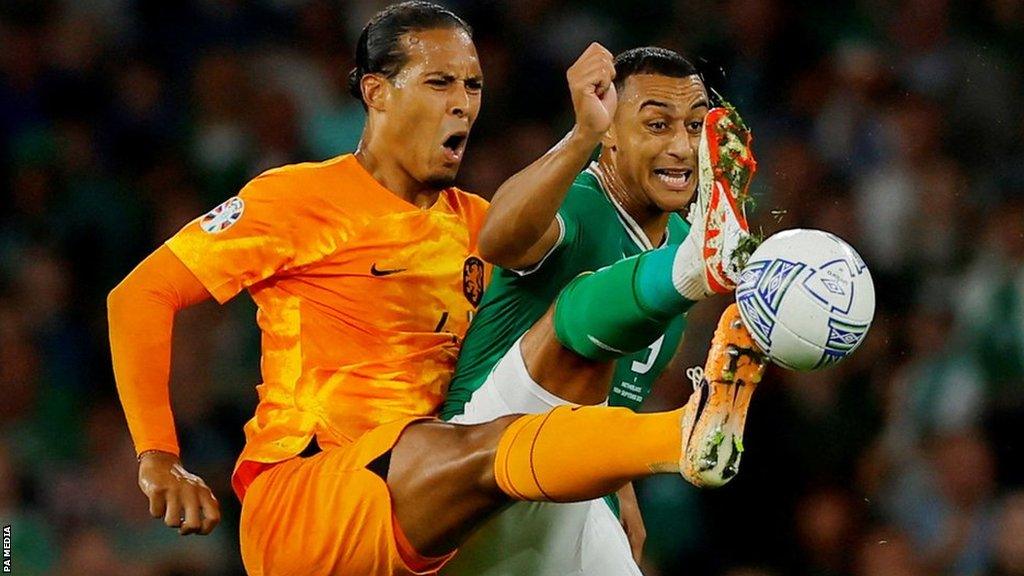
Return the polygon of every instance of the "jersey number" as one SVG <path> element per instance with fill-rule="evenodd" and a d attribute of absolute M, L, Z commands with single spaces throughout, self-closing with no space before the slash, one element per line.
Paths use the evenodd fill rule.
<path fill-rule="evenodd" d="M 641 361 L 633 361 L 631 364 L 632 371 L 639 375 L 645 374 L 651 370 L 657 359 L 664 341 L 664 334 L 648 347 L 648 354 L 645 360 Z"/>

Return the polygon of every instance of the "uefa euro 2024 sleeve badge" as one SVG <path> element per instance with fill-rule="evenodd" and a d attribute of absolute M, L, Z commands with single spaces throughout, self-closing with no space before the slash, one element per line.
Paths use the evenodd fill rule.
<path fill-rule="evenodd" d="M 240 197 L 235 196 L 216 207 L 202 217 L 199 223 L 202 230 L 208 233 L 213 234 L 220 233 L 234 225 L 241 217 L 244 211 L 244 202 Z"/>

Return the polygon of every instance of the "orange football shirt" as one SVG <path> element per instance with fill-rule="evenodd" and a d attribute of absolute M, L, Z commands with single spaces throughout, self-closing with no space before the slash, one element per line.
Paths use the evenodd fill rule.
<path fill-rule="evenodd" d="M 246 444 L 236 466 L 233 485 L 239 497 L 262 467 L 300 454 L 315 433 L 321 447 L 345 446 L 375 426 L 404 417 L 434 415 L 444 398 L 468 324 L 483 292 L 486 269 L 477 252 L 477 235 L 487 209 L 487 201 L 454 188 L 443 191 L 433 206 L 423 210 L 386 190 L 349 154 L 325 162 L 291 165 L 269 171 L 249 182 L 239 195 L 192 222 L 166 243 L 221 304 L 247 288 L 258 307 L 257 321 L 262 333 L 261 383 L 258 387 L 259 403 L 254 417 L 245 426 Z"/>

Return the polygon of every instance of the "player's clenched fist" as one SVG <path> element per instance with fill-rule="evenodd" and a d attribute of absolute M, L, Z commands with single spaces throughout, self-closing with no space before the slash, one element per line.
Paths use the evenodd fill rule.
<path fill-rule="evenodd" d="M 151 515 L 155 518 L 163 517 L 166 526 L 178 528 L 181 535 L 197 534 L 208 535 L 220 521 L 219 504 L 212 492 L 202 479 L 184 469 L 178 457 L 166 452 L 150 451 L 143 453 L 140 459 L 139 478 L 139 486 L 148 498 Z"/>
<path fill-rule="evenodd" d="M 577 128 L 586 136 L 599 140 L 610 126 L 617 103 L 617 95 L 613 81 L 615 76 L 614 57 L 607 49 L 595 42 L 591 44 L 567 71 L 567 78 L 575 112 Z"/>

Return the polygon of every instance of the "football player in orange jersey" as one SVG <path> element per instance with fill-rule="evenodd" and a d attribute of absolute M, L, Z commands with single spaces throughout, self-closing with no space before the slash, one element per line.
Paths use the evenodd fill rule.
<path fill-rule="evenodd" d="M 485 270 L 476 246 L 487 202 L 451 187 L 480 105 L 481 73 L 469 26 L 449 10 L 421 1 L 387 7 L 369 22 L 359 40 L 351 85 L 369 115 L 357 153 L 321 162 L 282 167 L 257 176 L 238 195 L 186 226 L 139 265 L 108 297 L 111 352 L 119 392 L 139 458 L 139 481 L 153 515 L 184 534 L 209 533 L 219 521 L 219 505 L 209 488 L 181 465 L 168 392 L 172 326 L 176 311 L 211 297 L 222 303 L 247 288 L 257 305 L 262 344 L 260 400 L 231 480 L 242 505 L 240 536 L 243 561 L 249 574 L 430 574 L 437 571 L 476 525 L 512 500 L 576 501 L 597 498 L 647 474 L 679 471 L 687 409 L 657 414 L 635 414 L 627 409 L 563 406 L 545 414 L 507 417 L 474 426 L 451 425 L 433 418 L 446 390 L 471 313 L 479 301 Z M 592 104 L 590 116 L 578 118 L 578 129 L 592 135 L 608 112 L 611 77 L 608 63 L 596 60 L 577 87 Z M 745 358 L 715 344 L 709 362 L 727 363 L 734 373 L 755 369 Z M 723 322 L 716 337 L 738 343 L 745 333 L 735 325 Z"/>

